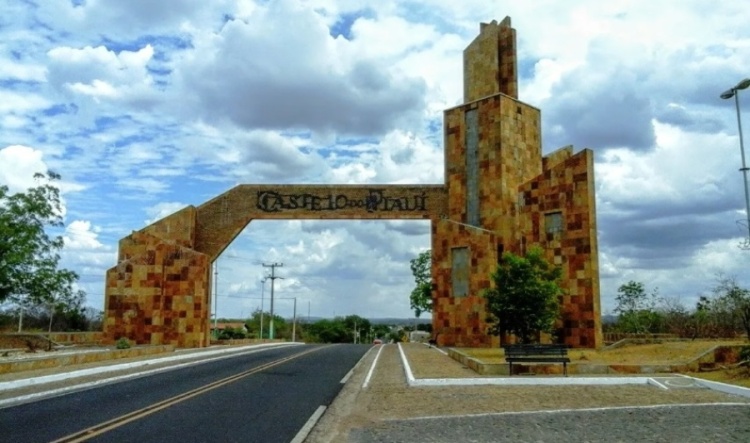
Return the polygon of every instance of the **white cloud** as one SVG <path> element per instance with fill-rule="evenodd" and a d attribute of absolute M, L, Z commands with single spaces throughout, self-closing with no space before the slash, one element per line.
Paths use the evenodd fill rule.
<path fill-rule="evenodd" d="M 717 96 L 745 76 L 750 65 L 750 14 L 741 2 L 684 0 L 677 9 L 671 2 L 534 1 L 498 4 L 484 0 L 446 1 L 283 0 L 274 2 L 177 0 L 172 2 L 90 0 L 76 6 L 71 2 L 41 2 L 32 8 L 12 1 L 0 7 L 0 147 L 0 182 L 23 188 L 33 185 L 32 174 L 50 168 L 62 174 L 72 231 L 66 235 L 82 248 L 66 252 L 64 260 L 88 279 L 82 282 L 96 308 L 102 305 L 103 270 L 114 265 L 117 239 L 188 204 L 200 204 L 239 183 L 443 183 L 441 111 L 462 101 L 461 51 L 476 35 L 480 23 L 510 15 L 517 30 L 521 99 L 542 109 L 544 151 L 571 143 L 595 149 L 602 299 L 608 307 L 618 286 L 631 278 L 660 288 L 662 294 L 687 296 L 710 284 L 714 270 L 743 274 L 747 256 L 736 248 L 743 205 L 734 104 Z M 235 292 L 260 294 L 261 261 L 285 261 L 280 291 L 309 300 L 313 315 L 351 312 L 408 314 L 409 260 L 429 245 L 429 227 L 417 222 L 253 222 L 223 257 L 221 284 Z M 256 300 L 220 298 L 220 315 L 236 315 Z M 750 93 L 739 95 L 744 115 L 750 108 Z"/>
<path fill-rule="evenodd" d="M 55 86 L 80 94 L 92 97 L 97 100 L 102 98 L 117 99 L 121 98 L 132 100 L 142 99 L 150 95 L 153 81 L 146 67 L 155 54 L 152 45 L 146 45 L 137 51 L 130 51 L 124 50 L 117 53 L 102 46 L 93 47 L 89 46 L 80 49 L 62 46 L 51 49 L 47 54 L 49 58 L 48 71 L 48 80 Z"/>
<path fill-rule="evenodd" d="M 65 247 L 74 250 L 93 250 L 103 248 L 104 245 L 97 239 L 99 230 L 96 226 L 92 226 L 91 221 L 79 220 L 74 220 L 66 226 L 64 237 Z"/>
<path fill-rule="evenodd" d="M 50 101 L 39 95 L 35 94 L 27 94 L 6 90 L 0 90 L 0 113 L 22 112 L 35 111 L 43 108 L 49 105 Z"/>
<path fill-rule="evenodd" d="M 37 182 L 34 178 L 34 174 L 39 173 L 43 174 L 47 172 L 48 168 L 43 159 L 43 153 L 30 147 L 19 145 L 11 145 L 0 150 L 0 183 L 4 184 L 9 187 L 10 193 L 23 192 L 32 187 L 37 186 Z"/>
<path fill-rule="evenodd" d="M 294 1 L 278 1 L 259 7 L 246 20 L 229 20 L 219 33 L 205 32 L 196 35 L 194 52 L 186 53 L 176 68 L 179 87 L 192 91 L 192 95 L 180 97 L 182 111 L 189 109 L 208 121 L 218 123 L 228 121 L 243 127 L 272 129 L 305 128 L 324 133 L 332 131 L 345 134 L 372 134 L 387 130 L 400 123 L 411 121 L 423 108 L 424 83 L 420 79 L 392 71 L 376 59 L 353 54 L 349 41 L 331 38 L 324 21 L 313 11 Z M 290 24 L 294 23 L 295 32 L 277 32 Z"/>

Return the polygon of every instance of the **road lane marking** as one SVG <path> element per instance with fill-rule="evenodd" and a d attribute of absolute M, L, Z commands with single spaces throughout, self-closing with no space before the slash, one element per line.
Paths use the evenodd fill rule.
<path fill-rule="evenodd" d="M 94 437 L 105 433 L 131 422 L 145 417 L 159 411 L 175 405 L 189 399 L 234 382 L 246 377 L 314 352 L 324 349 L 326 346 L 315 348 L 276 360 L 208 384 L 158 402 L 137 410 L 127 413 L 115 418 L 90 427 L 53 441 L 52 443 L 67 443 L 82 442 Z"/>
<path fill-rule="evenodd" d="M 294 438 L 290 443 L 303 443 L 326 409 L 326 406 L 321 405 L 317 409 L 300 430 Z"/>
<path fill-rule="evenodd" d="M 378 352 L 369 370 L 364 382 L 362 386 L 363 389 L 367 387 L 368 386 L 381 353 L 383 349 L 386 345 L 380 345 L 379 351 Z"/>
<path fill-rule="evenodd" d="M 201 358 L 205 356 L 221 355 L 215 358 L 229 358 L 238 355 L 262 351 L 262 350 L 295 345 L 300 345 L 293 343 L 271 343 L 267 344 L 256 344 L 234 348 L 214 349 L 210 349 L 203 351 L 172 355 L 155 357 L 128 363 L 124 363 L 78 370 L 62 373 L 3 382 L 0 382 L 0 392 L 9 391 L 21 388 L 40 385 L 48 383 L 63 381 L 68 379 L 88 376 L 108 372 L 112 372 L 175 361 Z"/>
<path fill-rule="evenodd" d="M 344 377 L 340 382 L 340 384 L 345 384 L 353 374 L 355 371 L 367 357 L 372 351 L 373 347 L 371 347 L 358 361 L 354 366 Z"/>
<path fill-rule="evenodd" d="M 156 374 L 180 369 L 186 367 L 212 362 L 220 360 L 258 353 L 276 349 L 272 347 L 264 347 L 266 348 L 237 351 L 224 355 L 208 358 L 142 371 L 135 373 L 116 376 L 90 382 L 76 384 L 56 389 L 0 400 L 0 409 L 15 406 L 33 401 L 60 396 L 69 393 L 76 392 L 130 379 L 139 378 Z M 146 367 L 165 363 L 168 361 L 178 361 L 178 359 L 169 360 L 162 359 L 159 361 L 145 361 L 140 366 Z M 97 373 L 93 367 L 90 371 L 91 376 L 101 373 L 111 372 L 109 370 Z M 124 370 L 137 367 L 137 365 L 129 363 L 126 369 L 117 369 Z M 72 380 L 81 376 L 75 375 Z M 61 378 L 57 381 L 63 381 L 65 378 Z M 28 386 L 34 386 L 32 383 Z"/>

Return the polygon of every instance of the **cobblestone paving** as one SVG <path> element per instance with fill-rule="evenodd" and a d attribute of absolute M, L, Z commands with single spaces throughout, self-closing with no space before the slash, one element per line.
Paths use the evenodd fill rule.
<path fill-rule="evenodd" d="M 354 429 L 350 435 L 348 441 L 362 443 L 389 442 L 544 442 L 676 442 L 684 443 L 711 442 L 750 442 L 750 404 L 723 405 L 705 404 L 697 405 L 646 407 L 599 410 L 572 410 L 557 412 L 539 412 L 511 413 L 469 417 L 447 417 L 410 420 L 388 421 L 366 428 Z"/>

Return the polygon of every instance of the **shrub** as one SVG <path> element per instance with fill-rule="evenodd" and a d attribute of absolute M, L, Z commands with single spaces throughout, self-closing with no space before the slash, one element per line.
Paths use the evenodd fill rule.
<path fill-rule="evenodd" d="M 740 351 L 739 353 L 739 357 L 740 361 L 750 361 L 750 346 L 743 346 Z"/>
<path fill-rule="evenodd" d="M 131 348 L 131 345 L 128 339 L 124 337 L 122 337 L 116 341 L 116 348 L 119 349 L 127 349 Z"/>
<path fill-rule="evenodd" d="M 247 337 L 243 329 L 239 328 L 227 328 L 219 332 L 218 338 L 219 340 L 238 339 L 243 339 Z"/>

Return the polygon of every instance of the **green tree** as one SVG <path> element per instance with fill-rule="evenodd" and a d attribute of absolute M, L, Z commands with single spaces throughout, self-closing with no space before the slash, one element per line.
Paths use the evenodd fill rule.
<path fill-rule="evenodd" d="M 311 324 L 305 326 L 306 333 L 309 338 L 309 341 L 323 343 L 347 343 L 351 342 L 351 330 L 348 330 L 341 317 L 332 320 L 326 319 L 322 319 Z"/>
<path fill-rule="evenodd" d="M 350 342 L 361 343 L 362 339 L 370 329 L 371 325 L 370 321 L 359 316 L 355 315 L 349 315 L 343 318 L 344 327 L 348 331 L 351 338 Z"/>
<path fill-rule="evenodd" d="M 252 313 L 251 317 L 245 320 L 245 323 L 249 336 L 255 338 L 269 338 L 270 334 L 270 321 L 271 317 L 270 312 L 266 311 L 263 312 L 263 337 L 260 337 L 260 328 L 261 312 L 259 308 Z M 292 339 L 292 324 L 282 317 L 275 314 L 274 317 L 274 339 Z"/>
<path fill-rule="evenodd" d="M 383 324 L 378 324 L 373 326 L 373 332 L 374 338 L 386 339 L 388 338 L 391 331 L 391 326 Z"/>
<path fill-rule="evenodd" d="M 59 190 L 54 184 L 61 177 L 52 171 L 45 174 L 35 174 L 37 185 L 24 192 L 10 194 L 7 186 L 0 186 L 0 301 L 10 301 L 18 305 L 23 309 L 39 305 L 59 307 L 76 305 L 85 295 L 73 287 L 79 276 L 73 271 L 59 268 L 60 252 L 63 246 L 63 239 L 61 235 L 51 237 L 46 230 L 63 227 L 62 211 Z"/>
<path fill-rule="evenodd" d="M 561 275 L 561 269 L 548 263 L 544 258 L 542 248 L 534 247 L 523 257 L 508 252 L 504 253 L 496 270 L 491 277 L 494 287 L 484 292 L 487 302 L 488 321 L 491 325 L 491 333 L 502 336 L 509 333 L 516 335 L 520 342 L 527 343 L 532 341 L 537 332 L 553 332 L 554 324 L 559 315 L 559 297 L 564 293 L 558 282 Z"/>
<path fill-rule="evenodd" d="M 431 251 L 427 250 L 419 254 L 417 258 L 410 260 L 410 265 L 416 284 L 410 295 L 410 306 L 414 311 L 417 318 L 424 312 L 431 312 L 432 308 L 432 298 Z"/>
<path fill-rule="evenodd" d="M 715 297 L 715 301 L 714 305 L 726 315 L 724 317 L 730 322 L 733 329 L 743 330 L 750 341 L 750 290 L 740 287 L 737 282 L 736 277 L 719 274 L 717 277 L 717 283 L 713 290 Z"/>
<path fill-rule="evenodd" d="M 656 332 L 654 328 L 660 323 L 660 315 L 655 309 L 658 298 L 658 288 L 648 294 L 643 283 L 632 280 L 618 287 L 618 293 L 615 299 L 617 303 L 615 310 L 619 314 L 618 325 L 623 332 L 640 333 Z"/>

